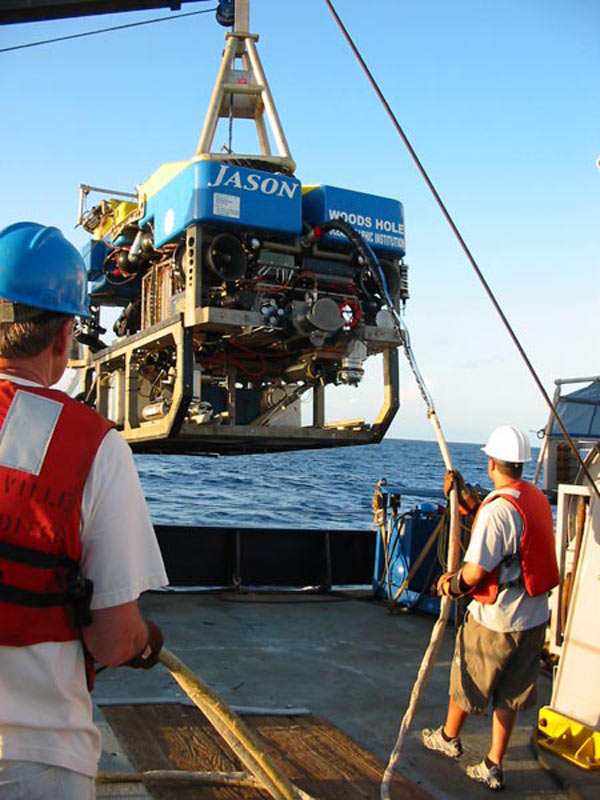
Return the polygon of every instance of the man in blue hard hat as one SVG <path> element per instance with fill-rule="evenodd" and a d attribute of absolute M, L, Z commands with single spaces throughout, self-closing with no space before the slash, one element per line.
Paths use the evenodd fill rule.
<path fill-rule="evenodd" d="M 492 704 L 492 732 L 490 748 L 483 761 L 466 769 L 467 776 L 493 790 L 502 789 L 504 784 L 502 764 L 518 711 L 534 705 L 541 652 L 549 616 L 548 591 L 560 582 L 555 553 L 552 513 L 547 499 L 541 491 L 522 479 L 523 464 L 532 459 L 528 437 L 516 427 L 505 425 L 493 431 L 483 449 L 488 458 L 488 475 L 494 486 L 477 511 L 463 565 L 456 573 L 445 573 L 438 581 L 438 594 L 454 597 L 472 597 L 463 622 L 457 633 L 455 651 L 451 669 L 448 712 L 445 723 L 436 729 L 423 729 L 422 738 L 425 747 L 456 759 L 462 754 L 460 731 L 469 714 L 481 714 Z"/>
<path fill-rule="evenodd" d="M 21 221 L 0 231 L 0 796 L 5 800 L 16 798 L 86 800 L 95 796 L 95 778 L 101 747 L 99 733 L 93 724 L 90 692 L 94 678 L 94 663 L 148 668 L 155 664 L 163 642 L 159 627 L 141 616 L 137 600 L 142 591 L 166 585 L 167 578 L 129 447 L 107 419 L 52 387 L 63 375 L 71 345 L 74 316 L 88 316 L 85 267 L 79 253 L 56 228 Z"/>

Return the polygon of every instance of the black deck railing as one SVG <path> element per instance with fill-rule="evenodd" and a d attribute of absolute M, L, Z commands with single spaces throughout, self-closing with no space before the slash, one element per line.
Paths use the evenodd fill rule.
<path fill-rule="evenodd" d="M 371 585 L 373 576 L 376 533 L 368 530 L 326 530 L 156 525 L 155 528 L 171 585 L 186 587 L 249 586 L 295 587 L 316 586 L 327 589 L 333 586 Z"/>

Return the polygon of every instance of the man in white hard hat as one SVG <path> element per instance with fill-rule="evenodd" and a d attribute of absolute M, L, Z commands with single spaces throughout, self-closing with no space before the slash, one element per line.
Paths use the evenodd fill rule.
<path fill-rule="evenodd" d="M 438 594 L 454 597 L 472 596 L 458 632 L 450 678 L 449 703 L 445 724 L 435 729 L 423 729 L 422 736 L 424 745 L 453 759 L 462 755 L 460 731 L 469 714 L 483 714 L 490 701 L 493 709 L 490 750 L 482 762 L 466 768 L 466 775 L 496 791 L 504 786 L 502 764 L 518 711 L 536 704 L 536 688 L 540 657 L 549 616 L 548 593 L 559 581 L 555 552 L 552 515 L 548 500 L 542 492 L 522 479 L 523 464 L 531 460 L 530 445 L 527 436 L 515 426 L 500 426 L 491 434 L 483 450 L 488 458 L 488 475 L 494 486 L 477 511 L 463 565 L 456 573 L 447 573 L 438 580 Z"/>
<path fill-rule="evenodd" d="M 75 316 L 88 316 L 86 269 L 80 254 L 55 228 L 24 221 L 0 230 L 0 794 L 3 800 L 91 800 L 95 795 L 94 781 L 100 752 L 100 735 L 92 721 L 93 662 L 149 669 L 157 660 L 163 639 L 159 627 L 141 616 L 137 603 L 140 593 L 168 582 L 129 447 L 109 422 L 83 404 L 50 387 L 60 379 L 66 367 Z"/>

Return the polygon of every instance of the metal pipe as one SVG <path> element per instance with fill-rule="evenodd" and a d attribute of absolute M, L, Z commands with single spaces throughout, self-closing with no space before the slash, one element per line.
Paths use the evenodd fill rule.
<path fill-rule="evenodd" d="M 82 184 L 80 184 L 80 189 L 83 193 L 87 194 L 92 191 L 100 193 L 114 195 L 119 197 L 132 198 L 137 200 L 138 195 L 135 193 L 126 192 L 109 189 L 98 187 Z"/>
<path fill-rule="evenodd" d="M 292 159 L 290 151 L 275 105 L 254 41 L 247 39 L 246 44 L 248 54 L 254 73 L 257 78 L 259 84 L 263 87 L 262 94 L 262 100 L 271 125 L 272 132 L 279 151 L 280 156 L 287 158 Z"/>
<path fill-rule="evenodd" d="M 600 381 L 600 375 L 596 375 L 598 376 L 575 378 L 563 379 L 555 379 L 555 385 L 559 386 L 564 384 L 575 383 L 579 383 Z"/>
<path fill-rule="evenodd" d="M 538 457 L 533 483 L 534 486 L 537 486 L 539 480 L 544 459 L 548 445 L 548 441 L 553 421 L 552 412 L 549 416 L 544 432 L 544 436 Z M 560 398 L 560 382 L 554 381 L 557 387 L 554 393 L 553 400 L 553 406 L 556 407 Z M 548 483 L 548 475 L 546 475 L 546 483 Z"/>
<path fill-rule="evenodd" d="M 84 184 L 80 184 L 79 211 L 77 221 L 78 226 L 82 224 L 84 215 L 84 207 L 87 196 L 92 191 L 104 194 L 109 194 L 115 196 L 129 198 L 138 200 L 137 194 L 130 193 L 96 187 Z"/>
<path fill-rule="evenodd" d="M 238 42 L 237 38 L 228 34 L 225 49 L 209 105 L 208 110 L 195 154 L 196 157 L 209 153 L 215 133 L 219 118 L 222 95 L 222 85 L 227 72 L 232 69 Z"/>
<path fill-rule="evenodd" d="M 248 33 L 250 29 L 249 16 L 249 0 L 235 0 L 235 11 L 234 32 L 239 33 Z"/>

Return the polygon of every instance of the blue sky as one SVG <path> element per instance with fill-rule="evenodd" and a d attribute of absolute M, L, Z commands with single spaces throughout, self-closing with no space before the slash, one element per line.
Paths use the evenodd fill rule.
<path fill-rule="evenodd" d="M 336 6 L 454 218 L 550 394 L 555 378 L 600 374 L 597 350 L 600 328 L 596 294 L 599 274 L 600 174 L 595 164 L 600 152 L 600 4 L 594 0 L 506 0 L 502 3 L 483 0 L 380 0 L 376 3 L 337 0 Z M 491 427 L 508 422 L 536 431 L 548 418 L 545 404 L 388 119 L 321 0 L 253 0 L 250 27 L 260 35 L 258 48 L 302 182 L 324 183 L 400 199 L 404 203 L 411 292 L 406 318 L 418 362 L 431 392 L 446 436 L 451 441 L 484 441 Z M 220 59 L 225 31 L 210 14 L 63 43 L 1 54 L 0 83 L 4 121 L 0 129 L 0 222 L 32 219 L 61 227 L 79 246 L 86 237 L 75 229 L 79 182 L 130 191 L 165 162 L 193 156 Z M 0 27 L 0 48 L 170 14 L 167 10 Z M 396 437 L 432 438 L 425 410 L 403 358 L 401 362 L 401 409 L 389 434 Z M 379 406 L 376 363 L 358 390 L 342 390 L 332 401 L 344 416 L 371 418 Z M 234 146 L 243 149 L 244 134 L 234 131 Z M 213 4 L 186 4 L 183 11 L 200 10 Z M 227 134 L 217 132 L 216 150 Z"/>

